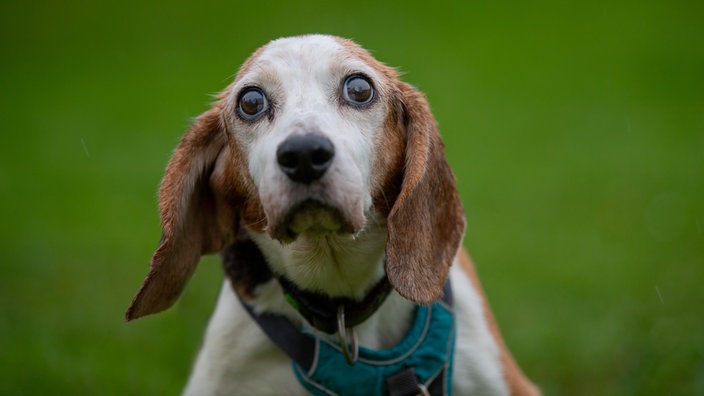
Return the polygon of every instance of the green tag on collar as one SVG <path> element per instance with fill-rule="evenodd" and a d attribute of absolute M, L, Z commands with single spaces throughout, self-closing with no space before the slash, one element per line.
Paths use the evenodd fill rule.
<path fill-rule="evenodd" d="M 299 311 L 300 305 L 298 301 L 291 295 L 287 293 L 284 294 L 284 295 L 287 302 L 297 311 Z"/>

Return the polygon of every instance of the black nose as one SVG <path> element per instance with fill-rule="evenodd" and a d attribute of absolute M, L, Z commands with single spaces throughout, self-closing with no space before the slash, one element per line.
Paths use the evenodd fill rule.
<path fill-rule="evenodd" d="M 292 180 L 299 183 L 309 184 L 321 178 L 332 162 L 335 150 L 333 144 L 328 138 L 315 134 L 293 136 L 283 141 L 277 149 L 277 160 L 280 167 L 285 174 Z"/>

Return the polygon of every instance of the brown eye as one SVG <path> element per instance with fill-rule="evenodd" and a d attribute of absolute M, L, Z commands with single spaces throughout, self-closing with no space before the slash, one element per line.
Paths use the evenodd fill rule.
<path fill-rule="evenodd" d="M 246 120 L 253 120 L 267 109 L 267 101 L 265 96 L 261 89 L 257 88 L 247 88 L 240 95 L 238 106 L 238 111 L 241 117 Z"/>
<path fill-rule="evenodd" d="M 371 82 L 364 76 L 355 75 L 347 78 L 344 84 L 343 93 L 344 98 L 350 103 L 360 105 L 370 103 L 374 96 L 374 91 Z"/>

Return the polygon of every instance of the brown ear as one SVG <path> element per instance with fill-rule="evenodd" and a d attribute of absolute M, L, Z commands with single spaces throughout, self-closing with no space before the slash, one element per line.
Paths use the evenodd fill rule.
<path fill-rule="evenodd" d="M 389 236 L 386 249 L 387 258 L 386 269 L 388 278 L 396 290 L 404 297 L 419 304 L 430 304 L 440 297 L 449 269 L 461 243 L 465 227 L 464 211 L 456 189 L 454 177 L 444 156 L 444 146 L 441 141 L 435 121 L 424 96 L 405 83 L 400 84 L 402 122 L 405 126 L 406 138 L 405 164 L 401 190 L 388 216 L 388 228 Z"/>
<path fill-rule="evenodd" d="M 175 302 L 196 267 L 201 255 L 220 251 L 232 236 L 236 220 L 233 213 L 223 203 L 222 175 L 228 172 L 231 156 L 227 143 L 227 138 L 222 126 L 218 105 L 199 116 L 184 136 L 170 160 L 160 187 L 159 204 L 163 235 L 159 246 L 152 257 L 149 272 L 127 311 L 126 316 L 127 321 L 167 309 Z"/>

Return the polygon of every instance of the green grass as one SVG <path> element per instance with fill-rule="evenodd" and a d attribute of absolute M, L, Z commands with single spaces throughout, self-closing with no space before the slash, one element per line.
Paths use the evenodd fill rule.
<path fill-rule="evenodd" d="M 400 67 L 407 80 L 426 92 L 439 122 L 468 215 L 467 241 L 507 341 L 523 368 L 550 395 L 704 395 L 704 142 L 704 3 L 655 1 L 563 3 L 549 0 L 527 4 L 507 2 L 348 4 L 273 2 L 239 5 L 229 2 L 132 3 L 4 2 L 0 6 L 0 114 L 3 122 L 0 149 L 1 216 L 0 229 L 0 394 L 175 394 L 182 388 L 222 279 L 217 258 L 205 259 L 178 304 L 168 312 L 125 325 L 121 317 L 147 269 L 148 259 L 160 236 L 155 193 L 168 157 L 191 118 L 205 110 L 212 94 L 225 86 L 241 62 L 259 45 L 279 36 L 313 32 L 333 33 L 355 39 L 388 64 Z"/>

